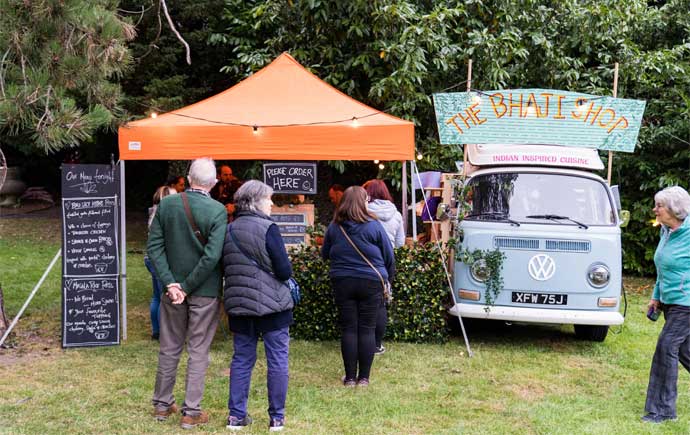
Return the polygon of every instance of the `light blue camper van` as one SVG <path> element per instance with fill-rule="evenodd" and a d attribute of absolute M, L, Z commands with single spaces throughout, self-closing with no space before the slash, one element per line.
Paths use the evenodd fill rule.
<path fill-rule="evenodd" d="M 622 287 L 621 226 L 619 201 L 605 180 L 591 172 L 604 168 L 596 150 L 570 147 L 533 145 L 469 145 L 468 156 L 471 170 L 466 181 L 469 186 L 471 210 L 460 223 L 462 238 L 460 243 L 463 248 L 489 250 L 500 249 L 505 255 L 502 272 L 503 288 L 491 305 L 487 305 L 484 294 L 487 275 L 486 264 L 481 260 L 471 264 L 456 262 L 454 270 L 455 305 L 451 309 L 452 314 L 472 318 L 494 319 L 503 321 L 574 325 L 576 335 L 589 340 L 604 341 L 610 326 L 624 323 L 619 308 Z"/>

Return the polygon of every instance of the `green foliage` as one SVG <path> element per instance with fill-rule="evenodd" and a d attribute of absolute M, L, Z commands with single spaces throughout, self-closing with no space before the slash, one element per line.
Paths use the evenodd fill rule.
<path fill-rule="evenodd" d="M 485 286 L 484 301 L 486 305 L 492 305 L 503 288 L 503 279 L 502 274 L 503 262 L 506 258 L 505 254 L 498 249 L 492 250 L 484 250 L 478 249 L 471 251 L 467 249 L 460 249 L 456 254 L 456 259 L 471 268 L 477 262 L 481 262 L 481 268 L 485 269 L 485 272 L 488 277 L 484 283 Z"/>
<path fill-rule="evenodd" d="M 94 133 L 103 128 L 114 128 L 117 119 L 122 115 L 120 87 L 109 80 L 117 80 L 131 64 L 131 57 L 125 42 L 135 37 L 134 27 L 116 13 L 116 3 L 106 0 L 31 1 L 0 0 L 0 131 L 3 143 L 8 143 L 24 153 L 51 153 L 66 147 L 73 147 L 91 139 Z"/>
<path fill-rule="evenodd" d="M 433 244 L 418 245 L 414 248 L 402 247 L 395 250 L 397 276 L 393 284 L 393 301 L 389 308 L 389 323 L 387 331 L 387 337 L 396 341 L 444 343 L 448 338 L 448 330 L 446 324 L 446 309 L 448 305 L 448 284 L 439 253 Z M 291 329 L 291 335 L 295 338 L 313 340 L 332 340 L 340 337 L 337 309 L 334 303 L 327 262 L 321 259 L 319 249 L 315 246 L 307 246 L 290 252 L 295 280 L 299 281 L 302 291 L 302 301 L 294 310 L 294 323 Z"/>
<path fill-rule="evenodd" d="M 690 17 L 687 0 L 649 2 L 642 0 L 563 1 L 557 2 L 541 0 L 509 1 L 435 2 L 406 0 L 382 1 L 355 0 L 344 2 L 263 0 L 228 0 L 223 18 L 228 28 L 212 36 L 214 42 L 231 48 L 235 55 L 227 60 L 224 70 L 243 77 L 256 71 L 285 50 L 321 78 L 351 96 L 380 109 L 415 122 L 417 148 L 425 157 L 417 163 L 421 169 L 450 170 L 461 155 L 460 148 L 439 145 L 430 94 L 442 91 L 466 91 L 467 61 L 473 59 L 472 89 L 551 88 L 605 95 L 612 94 L 614 62 L 620 63 L 618 97 L 647 100 L 645 119 L 636 154 L 615 154 L 613 183 L 621 186 L 623 207 L 632 210 L 632 222 L 624 237 L 625 269 L 639 273 L 653 272 L 648 252 L 656 243 L 656 232 L 649 228 L 653 193 L 662 187 L 676 183 L 686 187 L 690 172 L 690 55 Z M 398 187 L 399 165 L 387 165 L 380 177 L 391 178 Z"/>
<path fill-rule="evenodd" d="M 232 54 L 227 46 L 209 45 L 211 34 L 223 30 L 224 24 L 221 19 L 224 4 L 224 0 L 167 0 L 168 9 L 177 29 L 190 47 L 192 65 L 187 65 L 185 58 L 185 48 L 171 31 L 158 1 L 151 1 L 143 13 L 132 14 L 137 20 L 138 38 L 129 44 L 136 61 L 133 68 L 123 79 L 123 88 L 128 96 L 127 107 L 134 117 L 148 116 L 151 111 L 166 112 L 191 104 L 225 90 L 237 81 L 237 76 L 221 73 L 220 69 Z M 122 0 L 119 8 L 130 11 L 142 11 L 142 2 L 138 0 Z"/>
<path fill-rule="evenodd" d="M 306 246 L 305 247 L 290 251 L 294 277 L 300 285 L 302 292 L 302 300 L 295 308 L 293 313 L 294 322 L 290 330 L 292 337 L 300 339 L 313 340 L 331 340 L 341 337 L 337 322 L 338 314 L 334 303 L 332 290 L 328 274 L 329 270 L 328 263 L 321 258 L 318 246 Z"/>

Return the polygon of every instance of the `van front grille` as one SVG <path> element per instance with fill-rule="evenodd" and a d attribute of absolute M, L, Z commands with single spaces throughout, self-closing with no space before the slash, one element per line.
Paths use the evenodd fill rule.
<path fill-rule="evenodd" d="M 522 249 L 535 250 L 539 249 L 539 240 L 537 239 L 518 238 L 500 237 L 494 237 L 494 244 L 495 248 L 514 249 Z"/>
<path fill-rule="evenodd" d="M 548 251 L 577 252 L 587 253 L 591 251 L 591 241 L 559 240 L 545 240 L 545 249 Z"/>

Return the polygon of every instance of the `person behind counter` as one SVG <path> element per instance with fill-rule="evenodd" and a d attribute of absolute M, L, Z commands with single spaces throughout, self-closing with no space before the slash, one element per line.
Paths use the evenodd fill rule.
<path fill-rule="evenodd" d="M 228 221 L 232 221 L 232 216 L 235 210 L 234 202 L 233 198 L 242 183 L 236 176 L 234 176 L 231 167 L 227 165 L 221 165 L 218 169 L 217 176 L 218 182 L 210 192 L 211 197 L 225 206 L 228 214 Z"/>
<path fill-rule="evenodd" d="M 176 175 L 172 175 L 174 176 L 169 177 L 167 181 L 166 186 L 167 186 L 174 189 L 177 193 L 181 192 L 185 190 L 185 185 L 186 185 L 184 176 Z"/>
<path fill-rule="evenodd" d="M 648 305 L 650 313 L 660 310 L 664 313 L 665 323 L 659 336 L 651 367 L 645 406 L 646 415 L 642 417 L 643 422 L 660 423 L 677 418 L 676 410 L 678 371 L 678 361 L 690 372 L 690 294 L 687 290 L 690 273 L 690 202 L 690 196 L 682 187 L 674 186 L 659 191 L 654 197 L 655 205 L 653 209 L 657 220 L 661 225 L 660 240 L 654 255 L 657 277 L 652 297 Z"/>

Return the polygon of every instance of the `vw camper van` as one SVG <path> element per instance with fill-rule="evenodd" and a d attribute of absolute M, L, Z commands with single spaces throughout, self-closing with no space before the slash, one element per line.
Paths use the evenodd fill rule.
<path fill-rule="evenodd" d="M 505 254 L 501 274 L 504 287 L 489 305 L 485 299 L 485 283 L 488 278 L 488 269 L 483 259 L 470 264 L 456 262 L 454 270 L 455 304 L 449 312 L 457 316 L 516 322 L 556 324 L 573 324 L 577 336 L 588 340 L 604 341 L 610 326 L 623 324 L 623 317 L 619 311 L 622 283 L 621 235 L 618 199 L 605 180 L 592 172 L 605 168 L 595 149 L 539 145 L 485 145 L 468 145 L 469 174 L 465 182 L 470 210 L 459 223 L 459 249 L 499 250 Z"/>

